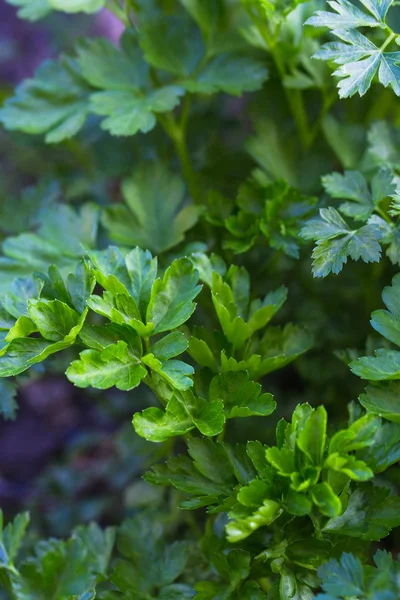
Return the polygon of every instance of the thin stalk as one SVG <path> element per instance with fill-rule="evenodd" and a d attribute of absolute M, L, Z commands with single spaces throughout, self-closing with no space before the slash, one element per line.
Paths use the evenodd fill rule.
<path fill-rule="evenodd" d="M 168 113 L 164 115 L 160 114 L 157 115 L 159 121 L 167 134 L 174 143 L 181 165 L 183 174 L 185 179 L 191 196 L 195 204 L 202 204 L 202 196 L 196 173 L 194 169 L 187 145 L 186 134 L 186 123 L 190 106 L 186 103 L 186 109 L 184 105 L 180 124 L 178 124 L 172 114 Z"/>
<path fill-rule="evenodd" d="M 382 53 L 388 45 L 393 41 L 397 34 L 393 32 L 390 28 L 387 29 L 391 32 L 390 34 L 383 44 L 381 46 L 379 49 Z"/>
<path fill-rule="evenodd" d="M 378 206 L 376 206 L 375 209 L 378 214 L 388 223 L 392 225 L 392 221 L 389 216 L 385 213 L 385 211 Z"/>
<path fill-rule="evenodd" d="M 336 92 L 334 92 L 325 97 L 321 110 L 310 132 L 308 139 L 308 147 L 310 147 L 313 143 L 318 134 L 321 127 L 322 122 L 325 116 L 326 116 L 337 97 Z"/>
<path fill-rule="evenodd" d="M 217 438 L 217 442 L 220 443 L 222 443 L 224 441 L 225 433 L 225 423 L 222 430 L 218 435 Z"/>
<path fill-rule="evenodd" d="M 309 125 L 302 94 L 300 90 L 290 90 L 282 84 L 283 90 L 288 104 L 293 116 L 302 145 L 306 148 L 308 147 Z M 263 38 L 268 47 L 277 70 L 282 81 L 287 74 L 284 63 L 280 54 L 278 47 L 277 35 L 272 36 L 269 31 L 268 27 L 261 23 L 251 15 Z"/>
<path fill-rule="evenodd" d="M 202 204 L 201 190 L 198 184 L 197 176 L 194 170 L 189 152 L 187 146 L 185 135 L 181 135 L 174 139 L 176 149 L 182 168 L 183 173 L 188 186 L 189 191 L 195 204 Z"/>

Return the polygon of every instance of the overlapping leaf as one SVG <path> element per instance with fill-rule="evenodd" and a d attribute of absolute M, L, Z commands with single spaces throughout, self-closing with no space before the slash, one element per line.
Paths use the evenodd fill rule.
<path fill-rule="evenodd" d="M 40 66 L 33 79 L 26 79 L 16 90 L 15 95 L 6 101 L 0 112 L 0 120 L 6 129 L 22 131 L 31 134 L 46 134 L 45 139 L 48 143 L 57 143 L 76 134 L 82 127 L 87 117 L 89 108 L 88 103 L 90 89 L 81 75 L 76 60 L 64 56 L 58 63 L 54 61 L 47 61 Z"/>
<path fill-rule="evenodd" d="M 225 219 L 225 226 L 233 238 L 225 240 L 225 246 L 233 250 L 237 253 L 245 252 L 254 245 L 259 235 L 264 236 L 271 247 L 277 249 L 294 258 L 299 258 L 299 232 L 305 218 L 311 211 L 316 199 L 302 194 L 282 180 L 270 185 L 261 184 L 254 180 L 249 180 L 240 189 L 237 202 L 239 210 Z"/>
<path fill-rule="evenodd" d="M 300 234 L 305 240 L 316 240 L 316 246 L 313 252 L 313 272 L 315 277 L 325 277 L 331 272 L 336 274 L 340 272 L 349 257 L 355 260 L 361 259 L 365 262 L 378 262 L 381 256 L 381 247 L 379 242 L 382 237 L 381 230 L 375 225 L 371 223 L 356 229 L 352 230 L 336 210 L 332 207 L 326 209 L 320 209 L 320 217 L 307 222 Z"/>
<path fill-rule="evenodd" d="M 377 310 L 372 313 L 371 323 L 375 330 L 395 345 L 400 346 L 400 311 L 398 302 L 400 286 L 400 276 L 395 276 L 392 281 L 392 285 L 385 288 L 382 294 L 383 300 L 388 310 Z M 376 351 L 375 357 L 363 357 L 351 363 L 351 368 L 354 373 L 364 379 L 368 379 L 374 381 L 391 380 L 400 378 L 400 352 L 396 350 L 381 349 Z"/>
<path fill-rule="evenodd" d="M 88 310 L 84 303 L 94 287 L 94 280 L 90 275 L 87 265 L 81 265 L 77 270 L 77 275 L 71 275 L 65 283 L 55 267 L 49 271 L 49 277 L 39 275 L 36 282 L 29 279 L 16 281 L 11 292 L 6 296 L 1 309 L 4 316 L 1 328 L 5 335 L 0 355 L 0 377 L 7 377 L 20 374 L 33 365 L 43 361 L 49 356 L 74 344 L 86 318 Z M 18 296 L 21 290 L 25 290 L 25 297 Z M 29 337 L 38 332 L 40 337 Z"/>
<path fill-rule="evenodd" d="M 190 204 L 184 204 L 185 189 L 182 180 L 169 172 L 163 165 L 143 165 L 135 169 L 134 175 L 122 183 L 122 190 L 126 204 L 120 204 L 108 207 L 103 214 L 103 224 L 108 229 L 110 237 L 115 242 L 131 247 L 136 245 L 149 250 L 156 254 L 167 250 L 183 241 L 185 232 L 195 224 L 201 209 Z"/>
<path fill-rule="evenodd" d="M 18 14 L 19 17 L 34 21 L 38 20 L 48 15 L 53 10 L 57 10 L 69 13 L 74 13 L 78 12 L 91 13 L 98 11 L 104 6 L 106 0 L 6 0 L 10 4 L 19 7 Z"/>
<path fill-rule="evenodd" d="M 392 32 L 387 38 L 386 42 L 379 46 L 375 44 L 356 29 L 360 27 L 366 27 L 388 29 L 386 22 L 386 14 L 393 1 L 367 0 L 361 2 L 367 11 L 362 10 L 346 0 L 335 0 L 328 3 L 335 12 L 319 11 L 305 23 L 318 27 L 328 27 L 340 41 L 327 43 L 315 54 L 315 59 L 330 60 L 341 66 L 332 74 L 340 78 L 338 85 L 340 98 L 352 97 L 356 92 L 361 96 L 367 92 L 376 74 L 379 80 L 385 87 L 391 86 L 396 95 L 400 96 L 400 52 L 385 52 L 386 46 L 396 37 Z"/>
<path fill-rule="evenodd" d="M 2 251 L 5 256 L 0 257 L 0 297 L 10 290 L 10 285 L 16 277 L 24 277 L 35 272 L 47 272 L 49 265 L 56 265 L 64 276 L 74 271 L 85 250 L 94 247 L 97 237 L 98 216 L 99 212 L 96 206 L 91 204 L 85 204 L 79 212 L 66 205 L 56 206 L 46 209 L 43 213 L 40 224 L 36 232 L 23 233 L 18 236 L 6 238 L 2 245 Z M 60 219 L 64 225 L 61 229 L 59 225 Z"/>

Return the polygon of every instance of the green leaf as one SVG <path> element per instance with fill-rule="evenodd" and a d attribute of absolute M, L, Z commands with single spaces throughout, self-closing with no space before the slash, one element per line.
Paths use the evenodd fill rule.
<path fill-rule="evenodd" d="M 353 373 L 357 375 L 363 379 L 367 379 L 373 381 L 400 379 L 400 352 L 392 350 L 380 349 L 375 352 L 375 357 L 363 357 L 350 363 L 350 367 Z"/>
<path fill-rule="evenodd" d="M 17 320 L 13 326 L 9 330 L 5 338 L 5 342 L 10 342 L 14 339 L 26 337 L 29 337 L 30 334 L 38 331 L 37 327 L 31 318 L 24 315 L 21 315 Z"/>
<path fill-rule="evenodd" d="M 359 399 L 362 406 L 373 413 L 379 415 L 388 420 L 396 423 L 400 423 L 400 409 L 399 400 L 400 386 L 396 381 L 388 385 L 370 386 L 366 388 L 365 393 L 360 395 Z"/>
<path fill-rule="evenodd" d="M 31 134 L 45 134 L 46 143 L 58 143 L 75 135 L 82 128 L 88 113 L 88 99 L 89 89 L 80 75 L 76 61 L 64 56 L 58 63 L 54 61 L 47 61 L 40 66 L 35 75 L 34 79 L 27 79 L 17 88 L 15 96 L 8 99 L 0 110 L 0 121 L 7 130 L 16 130 Z"/>
<path fill-rule="evenodd" d="M 376 207 L 381 201 L 394 194 L 395 190 L 395 185 L 393 181 L 393 172 L 387 168 L 381 168 L 371 181 L 371 191 L 365 178 L 359 171 L 345 171 L 343 175 L 335 173 L 326 176 L 322 179 L 325 190 L 334 198 L 350 200 L 340 205 L 339 210 L 345 215 L 363 221 L 368 219 Z"/>
<path fill-rule="evenodd" d="M 74 327 L 78 325 L 80 318 L 79 314 L 65 303 L 58 300 L 47 301 L 45 300 L 30 300 L 28 306 L 28 311 L 38 330 L 44 339 L 56 342 L 63 340 Z"/>
<path fill-rule="evenodd" d="M 395 344 L 400 345 L 400 304 L 399 300 L 400 284 L 400 277 L 398 275 L 393 278 L 391 286 L 385 287 L 382 293 L 382 298 L 389 311 L 382 310 L 376 311 L 372 313 L 372 317 L 371 324 L 379 333 Z"/>
<path fill-rule="evenodd" d="M 268 72 L 263 62 L 249 57 L 226 53 L 228 54 L 221 54 L 214 58 L 193 78 L 186 79 L 183 85 L 189 92 L 209 95 L 222 92 L 236 96 L 240 96 L 245 92 L 252 92 L 261 89 L 268 76 Z"/>
<path fill-rule="evenodd" d="M 152 257 L 150 252 L 135 248 L 124 257 L 118 248 L 111 246 L 104 252 L 90 252 L 89 255 L 95 266 L 95 275 L 98 282 L 110 294 L 104 294 L 102 299 L 96 296 L 91 297 L 92 308 L 112 320 L 120 318 L 123 323 L 127 320 L 132 327 L 137 328 L 142 323 L 141 327 L 144 331 L 144 335 L 148 335 L 144 324 L 146 311 L 150 298 L 151 292 L 157 273 L 157 259 Z"/>
<path fill-rule="evenodd" d="M 384 310 L 380 310 L 372 312 L 371 318 L 371 324 L 376 331 L 377 331 L 387 339 L 398 346 L 400 346 L 400 320 L 396 318 L 390 313 Z"/>
<path fill-rule="evenodd" d="M 6 348 L 0 351 L 0 377 L 7 377 L 20 374 L 31 366 L 43 361 L 49 356 L 74 344 L 86 318 L 87 310 L 80 317 L 78 322 L 62 340 L 53 343 L 47 340 L 34 338 L 18 338 L 11 341 Z"/>
<path fill-rule="evenodd" d="M 97 313 L 106 317 L 112 322 L 121 325 L 128 325 L 142 337 L 146 337 L 151 334 L 154 328 L 152 324 L 145 326 L 142 321 L 137 305 L 133 297 L 127 294 L 125 289 L 123 293 L 114 295 L 110 292 L 104 292 L 103 297 L 92 295 L 89 299 L 87 303 L 90 309 Z M 114 279 L 119 285 L 118 280 Z"/>
<path fill-rule="evenodd" d="M 127 343 L 120 341 L 115 344 L 106 347 L 103 351 L 89 350 L 85 350 L 80 353 L 80 360 L 75 361 L 71 364 L 66 373 L 69 380 L 73 382 L 76 386 L 83 388 L 91 386 L 100 389 L 107 389 L 114 386 L 121 390 L 128 391 L 138 386 L 147 373 L 146 369 L 140 365 L 139 359 L 129 351 Z"/>
<path fill-rule="evenodd" d="M 180 178 L 172 174 L 161 164 L 143 164 L 135 169 L 134 175 L 129 179 L 123 180 L 122 191 L 126 203 L 108 207 L 103 214 L 102 221 L 112 239 L 119 243 L 129 246 L 137 245 L 143 248 L 147 248 L 157 254 L 175 246 L 184 240 L 185 233 L 196 223 L 201 208 L 184 203 L 185 190 L 183 182 Z"/>
<path fill-rule="evenodd" d="M 257 350 L 260 354 L 254 355 L 245 362 L 245 367 L 253 379 L 258 379 L 263 376 L 289 364 L 302 354 L 311 348 L 313 344 L 313 339 L 312 334 L 300 327 L 289 323 L 283 329 L 279 327 L 268 327 L 261 340 Z"/>
<path fill-rule="evenodd" d="M 77 50 L 78 63 L 82 74 L 89 84 L 95 88 L 124 91 L 147 86 L 149 82 L 149 68 L 146 64 L 138 47 L 135 33 L 131 30 L 126 30 L 121 38 L 120 43 L 121 50 L 117 49 L 110 41 L 100 38 L 84 39 L 79 44 Z"/>
<path fill-rule="evenodd" d="M 163 337 L 151 346 L 151 352 L 158 360 L 163 361 L 168 360 L 181 354 L 188 348 L 188 343 L 183 333 L 177 331 L 167 335 Z"/>
<path fill-rule="evenodd" d="M 13 563 L 17 556 L 27 529 L 30 519 L 28 512 L 17 515 L 3 530 L 3 514 L 0 509 L 0 566 L 8 569 L 13 567 Z"/>
<path fill-rule="evenodd" d="M 331 487 L 328 483 L 324 482 L 320 483 L 310 490 L 311 496 L 313 501 L 318 507 L 322 514 L 329 517 L 335 517 L 342 513 L 342 504 L 339 497 L 334 493 Z"/>
<path fill-rule="evenodd" d="M 66 542 L 54 539 L 39 542 L 35 549 L 35 556 L 21 565 L 20 570 L 20 576 L 12 580 L 13 593 L 16 597 L 27 598 L 33 598 L 40 600 L 56 599 L 58 600 L 85 599 L 93 597 L 92 592 L 97 579 L 98 562 L 83 544 L 81 539 L 73 537 Z"/>
<path fill-rule="evenodd" d="M 266 458 L 274 468 L 278 471 L 281 476 L 290 477 L 292 473 L 296 471 L 294 454 L 292 450 L 288 448 L 271 447 L 266 450 Z"/>
<path fill-rule="evenodd" d="M 341 205 L 339 209 L 345 216 L 356 218 L 360 220 L 367 220 L 374 210 L 374 204 L 372 200 L 371 194 L 364 176 L 359 171 L 345 171 L 343 175 L 339 173 L 333 173 L 324 177 L 322 181 L 325 189 L 332 198 L 346 199 L 351 201 Z"/>
<path fill-rule="evenodd" d="M 211 481 L 217 484 L 228 485 L 232 482 L 232 469 L 225 450 L 223 446 L 206 438 L 202 439 L 194 438 L 188 441 L 188 451 L 193 461 L 194 466 L 199 473 Z"/>
<path fill-rule="evenodd" d="M 329 444 L 329 453 L 339 452 L 343 454 L 368 447 L 373 443 L 374 436 L 381 426 L 381 422 L 379 418 L 374 415 L 368 414 L 353 422 L 347 429 L 336 432 L 332 437 Z"/>
<path fill-rule="evenodd" d="M 153 19 L 143 23 L 140 29 L 139 41 L 146 60 L 150 65 L 182 77 L 189 75 L 196 69 L 204 53 L 204 47 L 200 33 L 191 20 L 185 16 L 169 17 L 164 16 L 159 19 Z"/>
<path fill-rule="evenodd" d="M 51 7 L 48 0 L 7 0 L 8 4 L 18 7 L 17 16 L 23 19 L 26 19 L 30 21 L 36 21 L 48 15 L 51 11 Z"/>
<path fill-rule="evenodd" d="M 269 488 L 268 484 L 260 480 L 255 479 L 246 486 L 242 487 L 238 493 L 237 498 L 239 502 L 243 505 L 247 507 L 259 507 L 268 494 Z"/>
<path fill-rule="evenodd" d="M 216 504 L 221 496 L 230 496 L 233 488 L 236 483 L 236 479 L 232 465 L 226 453 L 226 447 L 205 438 L 193 438 L 188 441 L 189 451 L 194 460 L 185 455 L 169 458 L 166 463 L 153 466 L 152 471 L 145 474 L 145 480 L 157 485 L 171 485 L 183 492 L 196 496 L 198 500 L 202 501 L 201 506 Z M 193 508 L 190 504 L 184 507 Z"/>
<path fill-rule="evenodd" d="M 211 436 L 218 435 L 223 429 L 225 422 L 225 418 L 224 409 L 222 401 L 218 400 L 208 402 L 202 398 L 195 396 L 191 390 L 182 393 L 182 397 L 181 402 L 195 424 L 201 433 L 206 436 Z"/>
<path fill-rule="evenodd" d="M 223 25 L 225 13 L 225 8 L 224 3 L 220 0 L 215 1 L 217 2 L 204 2 L 201 0 L 180 0 L 180 2 L 185 8 L 191 16 L 197 23 L 208 40 L 214 36 L 219 27 Z"/>
<path fill-rule="evenodd" d="M 362 565 L 360 560 L 352 555 L 347 553 L 343 553 L 339 562 L 333 559 L 328 562 L 319 568 L 318 573 L 323 581 L 323 587 L 324 591 L 335 596 L 341 597 L 345 591 L 346 595 L 357 596 L 363 596 L 365 587 L 364 573 Z"/>
<path fill-rule="evenodd" d="M 194 374 L 194 368 L 181 361 L 175 360 L 166 360 L 164 361 L 158 360 L 151 352 L 142 357 L 142 362 L 166 380 L 172 387 L 182 391 L 188 389 L 193 386 L 193 381 L 189 376 Z"/>
<path fill-rule="evenodd" d="M 281 512 L 280 506 L 276 501 L 265 499 L 263 503 L 257 510 L 247 517 L 242 517 L 231 521 L 227 524 L 226 529 L 227 538 L 229 542 L 234 543 L 245 539 L 255 531 L 261 527 L 270 524 L 277 519 Z M 230 517 L 232 517 L 233 513 L 230 513 Z"/>
<path fill-rule="evenodd" d="M 102 297 L 95 295 L 91 296 L 88 302 L 89 307 L 94 311 L 106 317 L 116 324 L 131 326 L 141 337 L 148 337 L 154 331 L 154 322 L 145 323 L 151 297 L 154 292 L 157 263 L 156 259 L 152 259 L 150 253 L 136 248 L 124 257 L 116 247 L 110 247 L 104 252 L 93 252 L 89 254 L 95 266 L 94 274 L 100 285 L 106 290 Z M 159 284 L 161 288 L 165 285 L 171 293 L 175 293 L 175 287 L 179 287 L 180 266 L 174 263 L 166 273 L 176 273 L 168 282 L 159 280 Z M 180 301 L 186 298 L 184 290 L 181 288 L 182 298 L 178 293 L 170 307 L 170 311 L 183 310 Z M 165 294 L 157 299 L 164 306 L 163 310 L 168 310 L 165 304 Z M 184 276 L 181 282 L 183 287 L 188 282 Z"/>
<path fill-rule="evenodd" d="M 153 286 L 149 303 L 146 314 L 147 322 L 154 324 L 154 333 L 159 333 L 176 328 L 183 324 L 191 316 L 195 309 L 196 305 L 192 300 L 197 296 L 201 289 L 201 286 L 197 285 L 198 279 L 198 272 L 193 267 L 192 263 L 187 258 L 182 258 L 174 261 L 166 271 L 164 277 L 156 280 Z"/>
<path fill-rule="evenodd" d="M 357 537 L 368 541 L 375 540 L 379 540 L 388 535 L 392 528 L 398 526 L 399 518 L 399 498 L 391 494 L 389 488 L 382 488 L 368 484 L 358 485 L 358 488 L 350 495 L 347 507 L 343 514 L 338 517 L 329 520 L 323 530 L 331 533 L 353 537 Z"/>
<path fill-rule="evenodd" d="M 254 176 L 243 184 L 239 190 L 237 202 L 240 210 L 235 214 L 231 214 L 224 222 L 227 229 L 236 239 L 226 241 L 225 246 L 232 249 L 236 252 L 244 252 L 254 244 L 259 234 L 263 234 L 271 247 L 282 251 L 293 258 L 299 258 L 299 234 L 301 227 L 305 222 L 304 218 L 311 212 L 316 199 L 302 194 L 285 181 L 280 181 L 270 184 L 269 178 L 264 175 L 261 179 Z M 237 247 L 237 237 L 243 242 L 243 247 Z M 261 165 L 268 170 L 275 167 Z M 263 139 L 267 148 L 269 143 Z M 255 158 L 258 160 L 258 148 Z"/>
<path fill-rule="evenodd" d="M 344 474 L 351 479 L 357 481 L 365 481 L 372 478 L 374 474 L 373 472 L 364 461 L 358 460 L 353 456 L 339 455 L 339 453 L 334 453 L 329 455 L 325 462 L 324 467 Z"/>
<path fill-rule="evenodd" d="M 199 279 L 210 288 L 212 287 L 212 273 L 215 271 L 223 277 L 226 275 L 227 270 L 226 265 L 223 259 L 217 255 L 213 253 L 209 256 L 202 252 L 195 252 L 188 256 L 199 273 Z"/>
<path fill-rule="evenodd" d="M 259 299 L 253 300 L 250 305 L 248 322 L 250 329 L 254 332 L 265 327 L 276 313 L 278 312 L 285 302 L 287 298 L 287 287 L 282 286 L 274 291 L 267 294 L 263 300 Z"/>
<path fill-rule="evenodd" d="M 358 456 L 367 463 L 374 473 L 379 473 L 384 471 L 390 466 L 399 461 L 400 451 L 400 425 L 397 423 L 384 423 L 376 432 L 372 444 L 358 453 Z"/>
<path fill-rule="evenodd" d="M 121 50 L 117 50 L 112 44 L 104 40 L 91 40 L 82 42 L 78 50 L 78 61 L 83 75 L 90 85 L 100 90 L 90 94 L 90 110 L 96 114 L 107 117 L 101 123 L 102 128 L 109 131 L 114 135 L 121 136 L 133 135 L 140 131 L 145 133 L 153 129 L 156 123 L 155 113 L 169 112 L 179 104 L 179 97 L 184 93 L 181 87 L 169 85 L 155 89 L 150 89 L 149 70 L 137 45 L 135 33 L 129 30 L 121 37 Z"/>
<path fill-rule="evenodd" d="M 384 87 L 391 87 L 396 95 L 400 96 L 400 52 L 385 52 L 357 30 L 353 29 L 338 29 L 332 32 L 341 42 L 331 42 L 324 44 L 314 57 L 323 60 L 329 60 L 341 66 L 332 74 L 340 78 L 338 85 L 340 99 L 350 97 L 357 93 L 361 96 L 367 92 L 376 74 Z M 317 26 L 317 18 L 313 17 L 307 23 Z M 376 21 L 376 25 L 369 23 L 368 26 L 383 26 Z"/>
<path fill-rule="evenodd" d="M 105 0 L 47 0 L 54 9 L 63 11 L 69 13 L 82 12 L 91 13 L 96 12 L 102 8 L 105 4 Z"/>
<path fill-rule="evenodd" d="M 321 464 L 326 443 L 327 414 L 325 409 L 322 405 L 313 410 L 305 423 L 304 427 L 299 433 L 297 439 L 297 444 L 304 454 L 309 458 L 313 465 L 318 466 Z"/>
<path fill-rule="evenodd" d="M 361 259 L 365 262 L 378 262 L 381 255 L 381 248 L 379 244 L 382 234 L 376 226 L 368 224 L 356 230 L 351 230 L 336 210 L 331 207 L 327 209 L 320 209 L 320 218 L 309 220 L 302 230 L 300 235 L 306 240 L 316 240 L 316 246 L 313 252 L 313 273 L 315 277 L 324 277 L 331 272 L 337 274 L 341 271 L 349 256 L 354 260 Z"/>
<path fill-rule="evenodd" d="M 242 316 L 238 314 L 238 307 L 235 301 L 232 289 L 227 283 L 223 281 L 221 276 L 217 273 L 213 271 L 212 280 L 212 298 L 215 309 L 223 331 L 228 340 L 238 348 L 242 347 L 252 333 L 251 329 Z"/>
<path fill-rule="evenodd" d="M 272 395 L 267 393 L 262 394 L 262 386 L 249 380 L 247 372 L 232 372 L 215 376 L 211 382 L 210 386 L 209 395 L 211 401 L 222 400 L 228 418 L 255 416 L 268 416 L 275 410 L 276 404 Z"/>
<path fill-rule="evenodd" d="M 123 558 L 116 561 L 111 577 L 111 582 L 122 595 L 131 598 L 149 598 L 155 588 L 157 588 L 158 597 L 168 599 L 175 599 L 176 595 L 169 596 L 169 592 L 186 591 L 185 587 L 174 583 L 181 575 L 185 568 L 190 555 L 191 548 L 189 543 L 184 541 L 168 545 L 164 542 L 162 526 L 144 515 L 140 515 L 123 523 L 118 532 L 118 549 Z M 188 598 L 185 592 L 182 598 Z"/>
<path fill-rule="evenodd" d="M 303 494 L 289 490 L 286 499 L 285 507 L 289 514 L 297 516 L 304 516 L 310 514 L 312 507 L 312 502 Z"/>
<path fill-rule="evenodd" d="M 131 136 L 139 132 L 146 133 L 152 130 L 156 124 L 156 113 L 162 113 L 172 111 L 179 103 L 179 99 L 183 92 L 181 87 L 169 85 L 149 92 L 143 96 L 139 96 L 137 91 L 133 89 L 128 91 L 122 90 L 110 90 L 98 92 L 91 95 L 90 102 L 90 108 L 93 113 L 106 117 L 101 123 L 101 128 L 116 136 Z"/>
<path fill-rule="evenodd" d="M 307 20 L 307 24 L 317 27 L 327 27 L 333 30 L 346 30 L 361 27 L 384 27 L 384 23 L 382 19 L 386 15 L 372 15 L 365 12 L 345 0 L 339 0 L 331 7 L 337 12 L 317 11 L 316 15 Z M 387 2 L 381 3 L 377 1 L 372 3 L 377 7 L 380 5 L 385 6 L 386 12 L 390 3 Z"/>
<path fill-rule="evenodd" d="M 4 419 L 9 420 L 14 420 L 16 417 L 16 413 L 18 408 L 17 404 L 15 400 L 17 393 L 17 388 L 15 382 L 7 380 L 0 379 L 0 413 Z"/>
<path fill-rule="evenodd" d="M 154 407 L 148 408 L 143 411 L 134 415 L 133 424 L 136 432 L 142 437 L 153 442 L 162 442 L 167 440 L 171 437 L 185 434 L 195 427 L 194 423 L 184 409 L 181 403 L 173 395 L 166 407 L 165 412 L 158 408 Z"/>
<path fill-rule="evenodd" d="M 156 278 L 157 270 L 157 259 L 152 257 L 150 252 L 141 250 L 137 247 L 126 255 L 125 260 L 126 265 L 130 279 L 130 292 L 135 299 L 140 312 L 143 318 L 145 316 L 145 312 L 151 296 L 151 289 Z"/>
<path fill-rule="evenodd" d="M 91 523 L 87 526 L 80 526 L 74 530 L 74 538 L 80 540 L 85 548 L 88 557 L 90 557 L 91 562 L 95 568 L 96 573 L 106 576 L 114 547 L 115 539 L 115 529 L 111 527 L 106 528 L 102 530 L 96 523 Z"/>
<path fill-rule="evenodd" d="M 84 204 L 79 212 L 64 204 L 45 209 L 41 214 L 40 225 L 36 233 L 24 233 L 18 236 L 6 238 L 2 246 L 4 256 L 0 258 L 0 296 L 9 291 L 11 282 L 18 276 L 31 275 L 34 271 L 47 273 L 49 265 L 56 265 L 63 276 L 73 272 L 84 253 L 95 245 L 97 236 L 98 216 L 99 211 L 95 204 Z M 78 282 L 78 289 L 85 281 L 85 277 L 79 275 L 76 281 L 71 274 L 70 283 L 71 287 Z M 82 313 L 82 304 L 76 307 Z M 61 221 L 64 227 L 58 226 Z"/>

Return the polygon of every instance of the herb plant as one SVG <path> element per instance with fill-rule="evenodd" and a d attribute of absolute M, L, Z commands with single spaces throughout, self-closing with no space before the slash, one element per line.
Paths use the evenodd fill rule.
<path fill-rule="evenodd" d="M 116 390 L 132 423 L 109 435 L 118 448 L 117 459 L 108 461 L 103 470 L 118 498 L 111 513 L 98 506 L 98 524 L 91 522 L 74 493 L 74 472 L 66 452 L 64 469 L 44 476 L 31 514 L 0 514 L 0 597 L 6 600 L 312 600 L 396 600 L 400 593 L 398 560 L 400 515 L 400 386 L 400 151 L 399 108 L 400 84 L 400 17 L 395 0 L 328 1 L 274 0 L 8 0 L 22 18 L 33 22 L 60 13 L 90 15 L 107 8 L 125 29 L 118 45 L 99 37 L 79 39 L 74 49 L 42 64 L 33 76 L 7 92 L 0 114 L 2 146 L 7 147 L 0 200 L 2 251 L 0 264 L 0 411 L 5 420 L 17 419 L 19 391 L 33 380 L 64 376 L 91 402 L 108 403 Z M 76 511 L 67 524 L 44 528 L 40 496 L 54 493 L 53 478 L 66 482 L 61 495 Z M 17 182 L 9 177 L 10 163 L 18 174 Z"/>

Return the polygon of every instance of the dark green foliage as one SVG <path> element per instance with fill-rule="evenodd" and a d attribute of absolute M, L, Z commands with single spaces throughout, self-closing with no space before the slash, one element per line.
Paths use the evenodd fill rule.
<path fill-rule="evenodd" d="M 96 415 L 90 435 L 67 430 L 64 449 L 57 447 L 57 462 L 45 468 L 28 502 L 32 514 L 0 515 L 0 599 L 9 600 L 398 600 L 400 570 L 393 554 L 399 546 L 400 366 L 400 141 L 397 112 L 400 89 L 399 14 L 394 0 L 333 1 L 267 0 L 10 0 L 20 16 L 33 22 L 49 15 L 48 28 L 74 27 L 104 7 L 113 13 L 123 30 L 119 43 L 85 35 L 67 45 L 60 34 L 60 57 L 49 60 L 13 91 L 5 88 L 0 111 L 2 165 L 0 169 L 0 414 L 9 422 L 26 413 L 25 391 L 39 382 L 66 377 L 75 399 Z M 42 529 L 65 537 L 41 540 Z M 329 29 L 336 41 L 325 41 L 323 27 Z M 339 93 L 330 74 L 335 63 Z"/>

